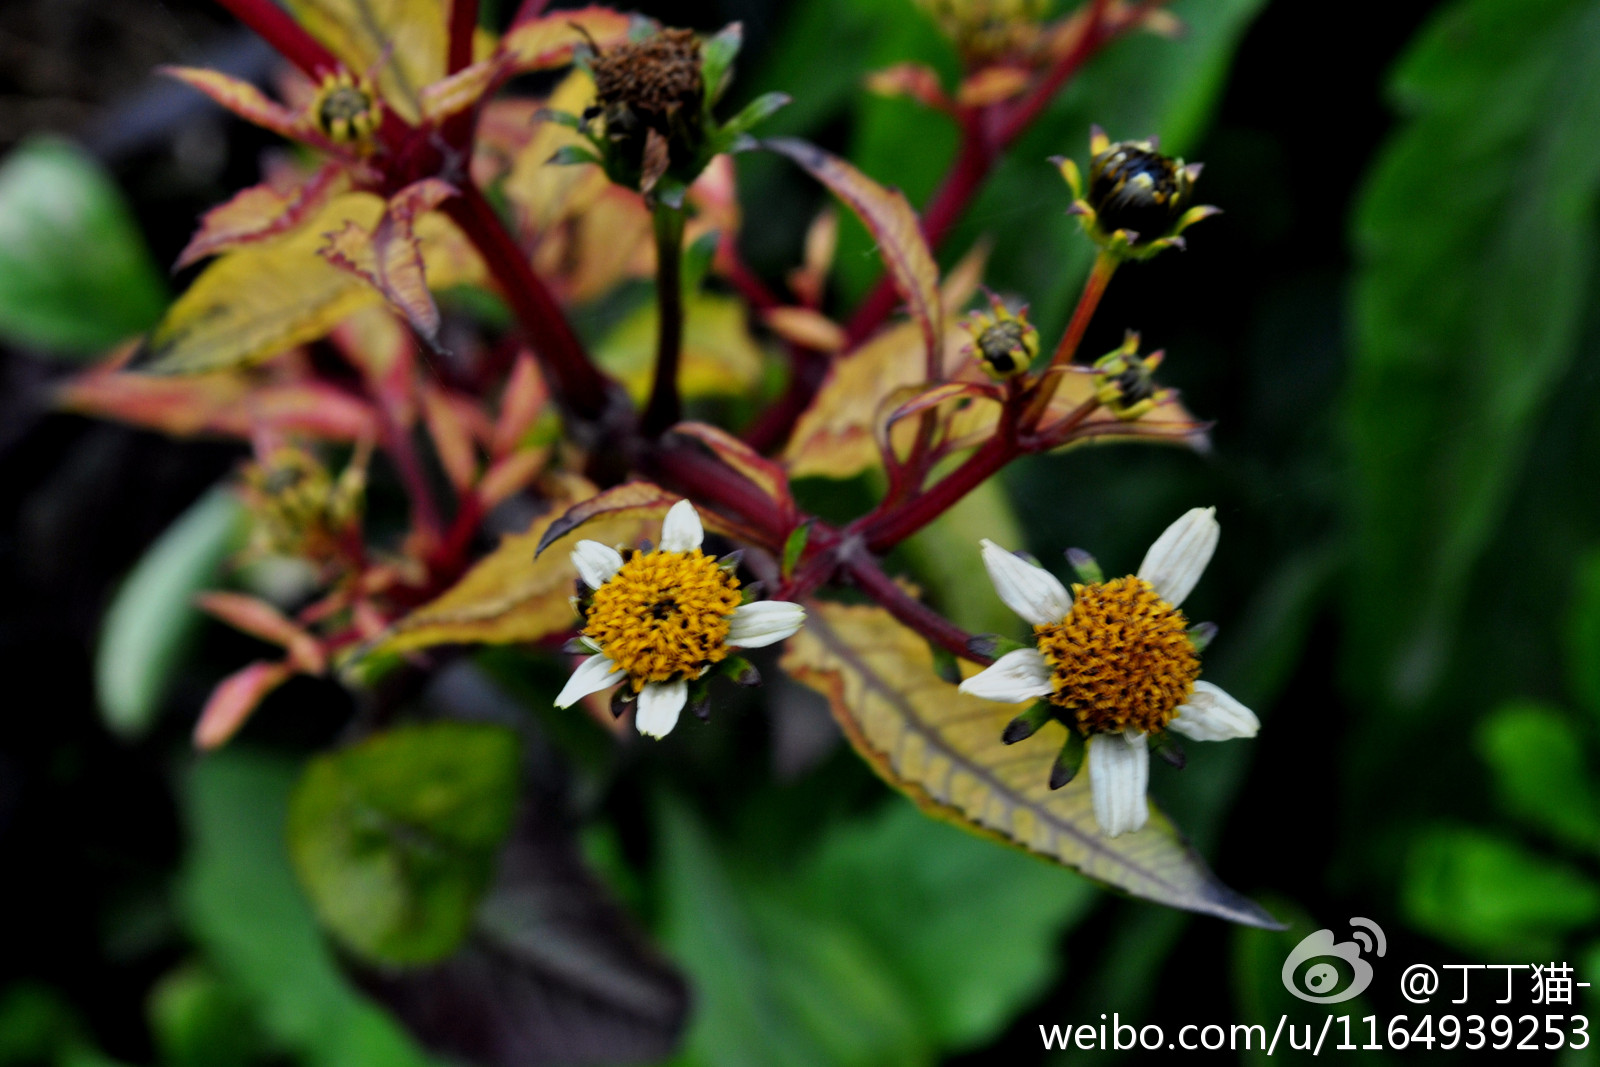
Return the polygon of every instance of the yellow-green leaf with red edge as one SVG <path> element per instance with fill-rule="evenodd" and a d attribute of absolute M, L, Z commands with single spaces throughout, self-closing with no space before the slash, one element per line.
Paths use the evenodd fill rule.
<path fill-rule="evenodd" d="M 276 239 L 229 252 L 210 264 L 176 301 L 150 335 L 136 362 L 137 369 L 160 373 L 197 373 L 253 364 L 324 335 L 349 316 L 383 300 L 378 291 L 358 277 L 331 265 L 318 254 L 329 235 L 351 224 L 371 232 L 384 212 L 385 200 L 368 193 L 347 193 L 333 198 L 317 216 L 293 232 Z M 456 228 L 443 217 L 433 212 L 417 220 L 416 231 L 429 283 L 441 287 L 481 279 L 483 265 Z"/>
<path fill-rule="evenodd" d="M 905 299 L 913 321 L 918 325 L 927 357 L 933 361 L 941 348 L 942 317 L 938 267 L 921 231 L 919 219 L 902 192 L 883 187 L 845 161 L 801 140 L 777 138 L 764 142 L 766 147 L 790 158 L 824 184 L 858 216 L 876 241 L 879 253 L 898 292 Z"/>
<path fill-rule="evenodd" d="M 297 20 L 356 75 L 373 75 L 385 103 L 408 122 L 415 123 L 420 119 L 420 89 L 444 77 L 448 42 L 445 0 L 288 0 L 288 7 Z"/>
<path fill-rule="evenodd" d="M 882 777 L 936 817 L 1067 866 L 1099 882 L 1144 899 L 1249 925 L 1277 927 L 1262 908 L 1220 883 L 1165 815 L 1154 809 L 1144 830 L 1114 838 L 1103 837 L 1095 824 L 1087 774 L 1081 774 L 1061 790 L 1048 789 L 1049 773 L 1065 736 L 1060 724 L 1048 724 L 1031 738 L 1008 746 L 1000 741 L 1002 730 L 1023 708 L 969 697 L 938 675 L 927 643 L 878 607 L 812 603 L 806 625 L 787 642 L 780 666 L 790 675 L 823 695 L 853 746 Z"/>
<path fill-rule="evenodd" d="M 272 238 L 294 229 L 321 210 L 331 197 L 348 185 L 343 165 L 330 162 L 309 177 L 282 171 L 262 184 L 244 189 L 225 203 L 204 213 L 198 229 L 178 258 L 174 269 L 180 269 L 202 259 L 234 248 Z"/>
<path fill-rule="evenodd" d="M 547 536 L 555 523 L 564 522 L 570 511 L 560 500 L 523 533 L 509 535 L 447 592 L 394 623 L 387 632 L 362 650 L 363 654 L 401 653 L 444 644 L 499 644 L 533 642 L 575 628 L 578 621 L 570 602 L 578 575 L 570 559 L 570 549 L 579 539 L 595 539 L 610 544 L 630 544 L 651 533 L 674 499 L 657 490 L 652 497 L 602 513 L 578 533 L 571 524 L 555 537 Z M 578 497 L 593 492 L 591 487 L 575 483 L 567 490 Z"/>
<path fill-rule="evenodd" d="M 603 7 L 594 6 L 580 9 L 560 11 L 526 20 L 514 25 L 501 41 L 500 50 L 516 72 L 550 69 L 571 63 L 578 47 L 591 44 L 603 50 L 627 40 L 633 20 L 630 16 Z"/>
<path fill-rule="evenodd" d="M 210 69 L 169 66 L 160 68 L 162 73 L 181 81 L 210 97 L 213 101 L 247 121 L 277 133 L 285 138 L 304 141 L 328 149 L 337 148 L 319 133 L 296 112 L 269 98 L 249 82 Z"/>
<path fill-rule="evenodd" d="M 459 193 L 454 186 L 438 178 L 426 178 L 406 186 L 389 199 L 377 224 L 370 232 L 353 221 L 347 221 L 343 228 L 328 235 L 327 243 L 318 251 L 326 260 L 370 283 L 406 318 L 421 336 L 433 342 L 440 326 L 440 314 L 428 285 L 416 224 L 422 215 Z"/>
<path fill-rule="evenodd" d="M 345 442 L 376 438 L 379 427 L 372 405 L 335 386 L 309 379 L 295 359 L 284 359 L 267 368 L 276 372 L 283 363 L 286 373 L 261 374 L 256 370 L 232 370 L 178 377 L 163 377 L 122 371 L 119 360 L 67 380 L 55 393 L 55 405 L 66 410 L 114 420 L 179 437 L 213 434 L 251 440 L 262 428 L 286 435 Z"/>
<path fill-rule="evenodd" d="M 908 388 L 927 383 L 924 344 L 918 326 L 907 322 L 882 331 L 860 347 L 834 361 L 816 397 L 798 421 L 784 454 L 792 476 L 852 477 L 881 463 L 876 436 L 890 410 L 885 404 Z M 966 256 L 944 280 L 941 306 L 952 309 L 961 308 L 977 289 L 985 257 L 981 248 Z M 971 339 L 949 316 L 942 329 L 942 367 L 955 367 L 962 358 L 960 351 Z"/>

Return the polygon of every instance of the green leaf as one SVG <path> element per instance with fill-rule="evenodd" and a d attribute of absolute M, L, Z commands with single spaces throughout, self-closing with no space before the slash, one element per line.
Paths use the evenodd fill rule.
<path fill-rule="evenodd" d="M 827 835 L 817 852 L 785 862 L 783 871 L 755 873 L 734 866 L 698 823 L 678 806 L 664 805 L 666 940 L 694 977 L 699 1006 L 686 1042 L 687 1061 L 706 1067 L 762 1062 L 790 1065 L 930 1064 L 941 1054 L 988 1041 L 1054 978 L 1060 959 L 1055 947 L 1064 927 L 1088 909 L 1094 895 L 1082 881 L 1023 856 L 995 850 L 896 801 Z"/>
<path fill-rule="evenodd" d="M 95 658 L 95 685 L 102 716 L 108 727 L 123 737 L 136 737 L 147 731 L 160 710 L 174 670 L 204 617 L 192 603 L 194 596 L 213 582 L 225 558 L 241 546 L 245 530 L 245 511 L 231 492 L 217 488 L 196 502 L 149 548 L 125 580 L 107 612 Z"/>
<path fill-rule="evenodd" d="M 148 1006 L 151 1030 L 164 1067 L 205 1067 L 218 1063 L 245 1064 L 252 1062 L 252 1051 L 259 1047 L 261 1036 L 247 997 L 204 965 L 190 963 L 165 975 L 151 991 Z"/>
<path fill-rule="evenodd" d="M 1398 66 L 1392 92 L 1408 119 L 1383 150 L 1355 213 L 1354 236 L 1361 261 L 1352 297 L 1356 347 L 1347 419 L 1355 466 L 1351 504 L 1358 567 L 1349 588 L 1352 675 L 1368 681 L 1369 695 L 1399 708 L 1419 706 L 1430 695 L 1449 654 L 1466 602 L 1467 578 L 1500 521 L 1551 392 L 1572 358 L 1590 287 L 1595 200 L 1600 188 L 1600 76 L 1600 5 L 1591 0 L 1459 0 L 1440 14 Z"/>
<path fill-rule="evenodd" d="M 1596 723 L 1600 725 L 1600 550 L 1589 554 L 1580 562 L 1575 581 L 1576 589 L 1572 614 L 1568 624 L 1566 651 L 1569 673 L 1569 686 L 1573 694 Z"/>
<path fill-rule="evenodd" d="M 1495 773 L 1497 792 L 1503 806 L 1512 814 L 1566 842 L 1588 849 L 1600 848 L 1600 796 L 1591 784 L 1593 773 L 1586 760 L 1581 741 L 1568 717 L 1557 709 L 1530 702 L 1518 702 L 1503 706 L 1481 724 L 1476 736 L 1478 752 Z"/>
<path fill-rule="evenodd" d="M 585 164 L 602 164 L 602 159 L 595 151 L 580 145 L 564 145 L 555 152 L 547 162 L 551 165 L 563 166 Z"/>
<path fill-rule="evenodd" d="M 1437 827 L 1423 833 L 1412 847 L 1403 876 L 1401 898 L 1406 917 L 1414 926 L 1471 954 L 1485 954 L 1524 962 L 1530 958 L 1550 958 L 1566 934 L 1600 918 L 1600 886 L 1568 867 L 1529 852 L 1519 845 L 1477 829 Z"/>
<path fill-rule="evenodd" d="M 307 767 L 290 803 L 289 844 L 295 868 L 321 921 L 351 950 L 380 963 L 407 965 L 437 961 L 449 955 L 468 933 L 478 902 L 492 874 L 496 854 L 510 827 L 518 790 L 518 747 L 514 735 L 503 728 L 479 724 L 439 722 L 397 728 L 349 748 L 316 757 Z"/>
<path fill-rule="evenodd" d="M 14 342 L 67 353 L 94 354 L 149 328 L 160 316 L 168 298 L 165 282 L 117 188 L 92 158 L 71 143 L 46 137 L 23 142 L 0 166 L 0 336 Z"/>
<path fill-rule="evenodd" d="M 183 802 L 192 845 L 181 882 L 181 897 L 189 926 L 213 963 L 248 995 L 264 1030 L 283 1046 L 297 1053 L 308 1067 L 427 1067 L 430 1062 L 388 1017 L 350 987 L 340 973 L 294 880 L 284 843 L 284 822 L 296 764 L 249 753 L 236 747 L 206 757 L 190 770 Z"/>

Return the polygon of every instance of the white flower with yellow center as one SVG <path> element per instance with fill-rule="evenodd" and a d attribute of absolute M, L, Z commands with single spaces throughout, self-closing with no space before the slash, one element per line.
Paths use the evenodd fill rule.
<path fill-rule="evenodd" d="M 590 694 L 628 682 L 637 701 L 636 726 L 643 735 L 660 738 L 671 732 L 690 696 L 690 686 L 727 658 L 731 649 L 764 647 L 782 640 L 799 630 L 806 614 L 799 604 L 782 601 L 743 602 L 733 568 L 701 553 L 704 531 L 696 510 L 686 499 L 672 506 L 664 520 L 660 547 L 624 556 L 614 548 L 589 539 L 579 542 L 570 555 L 583 583 L 592 590 L 579 642 L 595 654 L 578 667 L 554 702 L 563 709 Z"/>
<path fill-rule="evenodd" d="M 1146 825 L 1150 737 L 1171 730 L 1201 742 L 1255 736 L 1260 724 L 1252 712 L 1215 685 L 1201 680 L 1197 649 L 1180 606 L 1198 580 L 1215 550 L 1220 532 L 1213 508 L 1196 508 L 1171 525 L 1149 549 L 1137 575 L 1075 584 L 1070 593 L 1050 572 L 984 539 L 983 563 L 1002 601 L 1033 627 L 1035 647 L 1011 651 L 960 685 L 961 691 L 989 700 L 1015 702 L 1045 698 L 1050 715 L 1086 739 L 1084 755 L 1096 821 L 1107 837 L 1137 830 Z M 1064 784 L 1075 767 L 1052 776 L 1052 787 Z M 1016 736 L 1008 729 L 1008 742 L 1027 736 L 1042 717 Z"/>

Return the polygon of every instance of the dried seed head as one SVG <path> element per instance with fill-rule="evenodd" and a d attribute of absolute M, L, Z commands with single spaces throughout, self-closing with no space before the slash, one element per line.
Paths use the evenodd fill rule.
<path fill-rule="evenodd" d="M 608 122 L 623 121 L 646 126 L 671 139 L 673 121 L 699 115 L 704 95 L 699 39 L 687 29 L 666 29 L 645 40 L 618 46 L 595 57 L 591 66 L 599 105 L 603 108 Z"/>

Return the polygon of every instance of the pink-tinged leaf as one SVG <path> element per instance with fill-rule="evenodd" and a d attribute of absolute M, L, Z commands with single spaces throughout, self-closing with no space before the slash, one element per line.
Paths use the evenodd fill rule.
<path fill-rule="evenodd" d="M 203 610 L 236 629 L 286 649 L 289 653 L 289 663 L 297 669 L 308 673 L 321 674 L 326 668 L 326 656 L 319 642 L 311 635 L 269 603 L 247 595 L 223 592 L 211 592 L 199 596 L 196 601 Z"/>
<path fill-rule="evenodd" d="M 826 316 L 812 309 L 796 307 L 774 307 L 762 313 L 762 320 L 774 333 L 785 340 L 818 352 L 836 352 L 842 349 L 847 341 L 845 330 Z"/>
<path fill-rule="evenodd" d="M 623 484 L 598 494 L 571 507 L 552 522 L 544 531 L 537 545 L 536 554 L 542 554 L 552 543 L 591 522 L 603 518 L 634 518 L 647 519 L 663 516 L 670 507 L 682 498 L 677 494 L 671 493 L 649 482 L 638 481 Z M 709 516 L 702 514 L 703 522 Z"/>
<path fill-rule="evenodd" d="M 670 434 L 677 437 L 691 438 L 707 448 L 720 460 L 758 488 L 770 500 L 785 521 L 793 521 L 797 514 L 790 490 L 787 474 L 780 464 L 759 454 L 743 442 L 715 426 L 697 422 L 681 422 L 672 427 Z"/>
<path fill-rule="evenodd" d="M 476 490 L 480 502 L 485 510 L 491 509 L 529 485 L 544 469 L 549 459 L 550 447 L 542 446 L 513 451 L 491 465 L 478 483 Z"/>
<path fill-rule="evenodd" d="M 501 396 L 499 416 L 491 439 L 491 454 L 497 457 L 504 456 L 514 451 L 549 402 L 549 392 L 530 351 L 519 351 Z"/>
<path fill-rule="evenodd" d="M 353 72 L 375 78 L 380 97 L 407 122 L 418 122 L 417 90 L 445 76 L 446 68 L 447 32 L 446 0 L 287 0 L 286 6 L 297 22 L 321 42 Z"/>
<path fill-rule="evenodd" d="M 243 725 L 254 712 L 264 698 L 296 673 L 285 663 L 255 662 L 224 679 L 212 693 L 197 722 L 193 736 L 194 745 L 203 750 L 212 750 L 226 743 Z"/>
<path fill-rule="evenodd" d="M 366 308 L 342 322 L 331 333 L 329 339 L 345 359 L 360 370 L 368 390 L 377 402 L 386 408 L 401 427 L 410 427 L 415 421 L 419 377 L 415 340 L 403 321 L 385 305 Z"/>
<path fill-rule="evenodd" d="M 866 88 L 876 94 L 891 97 L 906 96 L 936 110 L 951 111 L 953 106 L 943 89 L 937 73 L 925 64 L 905 62 L 871 73 L 866 78 Z"/>
<path fill-rule="evenodd" d="M 936 377 L 943 317 L 941 309 L 938 268 L 920 228 L 918 217 L 902 193 L 883 187 L 845 161 L 801 140 L 778 137 L 765 142 L 767 147 L 792 159 L 835 193 L 859 217 L 878 244 L 878 250 L 899 294 L 904 298 L 923 338 L 929 377 Z"/>
<path fill-rule="evenodd" d="M 438 388 L 429 385 L 424 387 L 422 394 L 424 416 L 440 462 L 453 487 L 459 494 L 477 479 L 478 459 L 470 420 L 451 397 Z"/>
<path fill-rule="evenodd" d="M 407 186 L 390 199 L 375 229 L 369 235 L 355 223 L 347 223 L 344 228 L 331 234 L 320 252 L 329 262 L 364 279 L 377 288 L 425 339 L 435 341 L 440 324 L 439 310 L 428 287 L 421 246 L 415 230 L 418 217 L 459 193 L 454 186 L 438 178 L 427 178 Z"/>
<path fill-rule="evenodd" d="M 275 132 L 288 139 L 302 141 L 330 151 L 339 151 L 338 146 L 327 140 L 297 113 L 270 99 L 248 82 L 208 69 L 168 66 L 160 70 L 202 92 L 223 107 L 249 122 Z"/>
<path fill-rule="evenodd" d="M 980 108 L 1010 99 L 1022 93 L 1029 85 L 1032 76 L 1027 70 L 1006 66 L 989 66 L 975 73 L 962 81 L 957 92 L 957 103 L 964 108 Z"/>
<path fill-rule="evenodd" d="M 961 692 L 938 673 L 926 639 L 900 624 L 881 607 L 812 603 L 805 626 L 788 640 L 780 664 L 792 677 L 822 694 L 853 747 L 886 782 L 909 796 L 930 815 L 1077 870 L 1089 878 L 1143 899 L 1248 925 L 1282 929 L 1263 909 L 1221 883 L 1164 814 L 1152 807 L 1148 826 L 1111 839 L 1100 833 L 1092 809 L 1089 774 L 1083 773 L 1063 788 L 1051 791 L 1047 782 L 1065 735 L 1059 723 L 1047 723 L 1036 735 L 1011 745 L 1003 744 L 1001 733 L 1022 707 L 984 700 Z"/>
<path fill-rule="evenodd" d="M 439 81 L 424 86 L 419 93 L 423 120 L 436 124 L 474 106 L 495 88 L 508 69 L 508 65 L 502 58 L 494 58 L 473 64 Z"/>
<path fill-rule="evenodd" d="M 159 377 L 98 368 L 68 381 L 56 394 L 56 404 L 65 409 L 135 425 L 182 438 L 206 433 L 251 440 L 261 430 L 332 441 L 349 442 L 374 437 L 378 425 L 371 405 L 340 388 L 290 375 L 262 375 L 232 371 L 183 377 Z"/>
<path fill-rule="evenodd" d="M 632 20 L 630 16 L 601 7 L 590 7 L 569 11 L 560 11 L 530 19 L 514 26 L 501 41 L 500 51 L 509 61 L 515 73 L 559 67 L 572 63 L 576 49 L 591 42 L 603 50 L 627 40 Z"/>
<path fill-rule="evenodd" d="M 210 210 L 202 218 L 199 228 L 179 257 L 175 268 L 180 269 L 206 257 L 240 246 L 268 239 L 294 229 L 321 211 L 333 194 L 343 190 L 348 180 L 344 166 L 329 162 L 307 179 L 299 180 L 286 174 L 275 180 L 242 190 L 226 203 Z"/>

